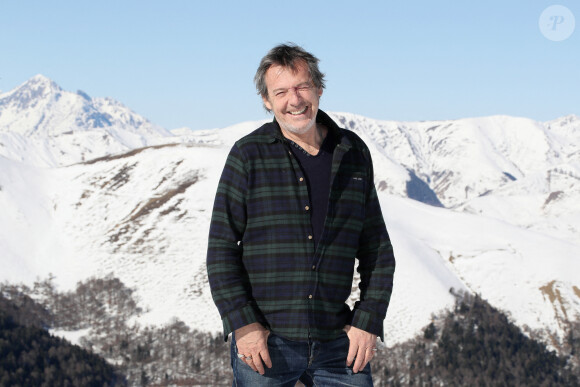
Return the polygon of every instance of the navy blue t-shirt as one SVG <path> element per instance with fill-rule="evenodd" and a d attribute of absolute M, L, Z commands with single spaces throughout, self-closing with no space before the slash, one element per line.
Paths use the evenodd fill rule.
<path fill-rule="evenodd" d="M 291 150 L 298 161 L 304 173 L 307 184 L 311 206 L 311 221 L 313 232 L 313 239 L 316 247 L 322 235 L 326 216 L 330 192 L 330 182 L 333 152 L 336 145 L 336 141 L 330 131 L 329 131 L 317 155 L 311 155 L 296 143 L 288 139 Z"/>

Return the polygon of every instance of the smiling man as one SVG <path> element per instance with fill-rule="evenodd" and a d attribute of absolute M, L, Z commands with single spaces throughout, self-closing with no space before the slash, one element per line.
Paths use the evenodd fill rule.
<path fill-rule="evenodd" d="M 373 386 L 369 362 L 375 354 L 377 337 L 383 338 L 383 324 L 392 291 L 395 260 L 374 185 L 372 162 L 368 148 L 356 134 L 339 126 L 318 107 L 324 88 L 324 76 L 318 68 L 318 59 L 297 45 L 279 45 L 268 52 L 261 62 L 254 79 L 265 108 L 274 114 L 274 119 L 236 142 L 229 153 L 217 190 L 210 228 L 207 259 L 208 275 L 213 298 L 222 318 L 225 340 L 232 332 L 231 355 L 235 386 L 294 386 L 299 379 L 307 386 Z M 354 269 L 358 258 L 360 298 L 352 309 L 345 303 L 351 293 Z"/>

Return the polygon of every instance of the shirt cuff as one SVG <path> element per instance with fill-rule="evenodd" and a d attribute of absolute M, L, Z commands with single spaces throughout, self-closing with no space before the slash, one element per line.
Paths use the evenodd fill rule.
<path fill-rule="evenodd" d="M 359 309 L 355 309 L 352 314 L 351 325 L 358 328 L 370 333 L 374 334 L 380 338 L 384 343 L 384 323 L 383 325 L 384 318 L 376 314 L 366 311 Z"/>
<path fill-rule="evenodd" d="M 258 322 L 265 326 L 266 326 L 265 322 L 260 313 L 258 312 L 253 304 L 248 304 L 240 309 L 234 310 L 222 317 L 222 321 L 224 334 L 224 340 L 227 341 L 229 334 L 237 329 L 255 322 Z"/>

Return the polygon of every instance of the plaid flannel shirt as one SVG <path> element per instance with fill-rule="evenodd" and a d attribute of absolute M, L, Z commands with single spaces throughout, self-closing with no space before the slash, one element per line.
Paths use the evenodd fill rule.
<path fill-rule="evenodd" d="M 324 112 L 319 111 L 316 119 L 329 129 L 328 135 L 336 135 L 337 143 L 333 156 L 331 175 L 331 188 L 323 233 L 315 252 L 310 219 L 308 189 L 300 167 L 275 121 L 268 123 L 236 142 L 229 153 L 217 190 L 210 227 L 207 258 L 207 269 L 212 296 L 222 318 L 225 341 L 230 332 L 250 323 L 259 322 L 274 333 L 292 340 L 307 340 L 328 341 L 338 337 L 345 325 L 349 324 L 375 334 L 383 339 L 383 326 L 392 290 L 395 261 L 392 247 L 383 218 L 374 184 L 372 162 L 368 148 L 355 133 L 340 128 Z M 360 298 L 351 310 L 345 302 L 351 294 L 356 257 L 359 261 L 358 270 L 360 274 Z"/>

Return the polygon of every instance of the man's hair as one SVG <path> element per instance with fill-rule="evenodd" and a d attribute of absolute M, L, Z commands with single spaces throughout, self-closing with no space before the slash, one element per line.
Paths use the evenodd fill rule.
<path fill-rule="evenodd" d="M 271 66 L 276 65 L 289 68 L 293 71 L 297 71 L 297 66 L 301 63 L 305 63 L 309 71 L 312 82 L 316 88 L 325 88 L 324 74 L 319 70 L 318 65 L 319 59 L 296 44 L 290 43 L 286 44 L 281 44 L 271 49 L 262 59 L 255 75 L 254 80 L 258 94 L 264 97 L 268 98 L 268 92 L 265 80 L 265 75 L 267 71 Z M 264 106 L 268 111 L 270 110 Z"/>

